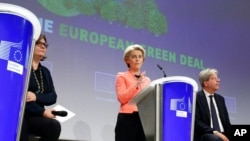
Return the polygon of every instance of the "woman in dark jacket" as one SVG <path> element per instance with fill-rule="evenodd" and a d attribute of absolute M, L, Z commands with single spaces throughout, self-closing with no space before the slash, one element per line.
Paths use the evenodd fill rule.
<path fill-rule="evenodd" d="M 55 115 L 52 114 L 53 109 L 46 109 L 45 106 L 49 106 L 55 104 L 57 99 L 57 95 L 54 87 L 52 78 L 49 70 L 44 66 L 40 62 L 44 60 L 48 45 L 45 35 L 41 34 L 35 45 L 31 72 L 30 74 L 30 78 L 27 95 L 26 96 L 26 102 L 25 109 L 22 126 L 20 141 L 28 141 L 31 134 L 35 135 L 40 137 L 40 141 L 58 141 L 61 131 L 61 126 L 59 122 L 55 119 Z"/>

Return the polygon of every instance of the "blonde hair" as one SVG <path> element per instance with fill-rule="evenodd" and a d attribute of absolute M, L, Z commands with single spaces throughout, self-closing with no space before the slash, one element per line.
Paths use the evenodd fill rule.
<path fill-rule="evenodd" d="M 126 60 L 129 56 L 131 52 L 132 51 L 137 50 L 141 51 L 143 56 L 143 60 L 145 60 L 146 52 L 144 48 L 140 45 L 138 44 L 133 44 L 135 45 L 131 45 L 126 48 L 124 52 L 123 58 L 126 63 Z M 127 65 L 129 67 L 130 67 L 128 63 Z"/>

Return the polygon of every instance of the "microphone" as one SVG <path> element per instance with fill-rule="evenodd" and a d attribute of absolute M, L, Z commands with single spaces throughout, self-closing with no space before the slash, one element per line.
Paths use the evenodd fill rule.
<path fill-rule="evenodd" d="M 67 114 L 67 111 L 52 111 L 52 114 L 58 116 L 64 117 L 67 116 L 68 112 Z"/>
<path fill-rule="evenodd" d="M 163 69 L 159 64 L 157 64 L 158 68 L 163 72 L 164 78 L 166 77 L 165 71 Z"/>

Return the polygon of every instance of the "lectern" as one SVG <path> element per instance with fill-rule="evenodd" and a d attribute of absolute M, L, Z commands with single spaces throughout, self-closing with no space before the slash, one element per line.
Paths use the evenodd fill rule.
<path fill-rule="evenodd" d="M 34 45 L 35 42 L 38 38 L 41 32 L 41 26 L 39 21 L 37 17 L 30 11 L 22 7 L 16 5 L 5 3 L 0 3 L 0 141 L 19 141 L 19 137 L 20 127 L 22 121 L 23 111 L 25 103 L 25 99 L 27 91 L 27 84 L 28 84 L 32 58 L 33 57 Z"/>
<path fill-rule="evenodd" d="M 169 77 L 161 78 L 153 81 L 145 88 L 133 99 L 129 102 L 137 104 L 144 131 L 146 136 L 147 141 L 193 141 L 193 137 L 195 109 L 196 92 L 198 91 L 198 86 L 195 80 L 191 78 L 183 76 L 171 76 Z"/>

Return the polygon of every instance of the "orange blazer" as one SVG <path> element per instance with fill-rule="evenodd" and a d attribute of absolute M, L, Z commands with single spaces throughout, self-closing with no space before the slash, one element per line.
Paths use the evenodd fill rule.
<path fill-rule="evenodd" d="M 129 101 L 135 97 L 140 91 L 148 85 L 151 81 L 149 77 L 145 76 L 142 78 L 142 82 L 139 87 L 138 85 L 137 87 L 137 78 L 129 71 L 125 72 L 119 72 L 116 77 L 116 92 L 118 100 L 120 103 L 120 108 L 119 113 L 133 113 L 134 111 L 138 111 L 138 109 L 136 105 L 134 104 L 130 104 Z"/>

